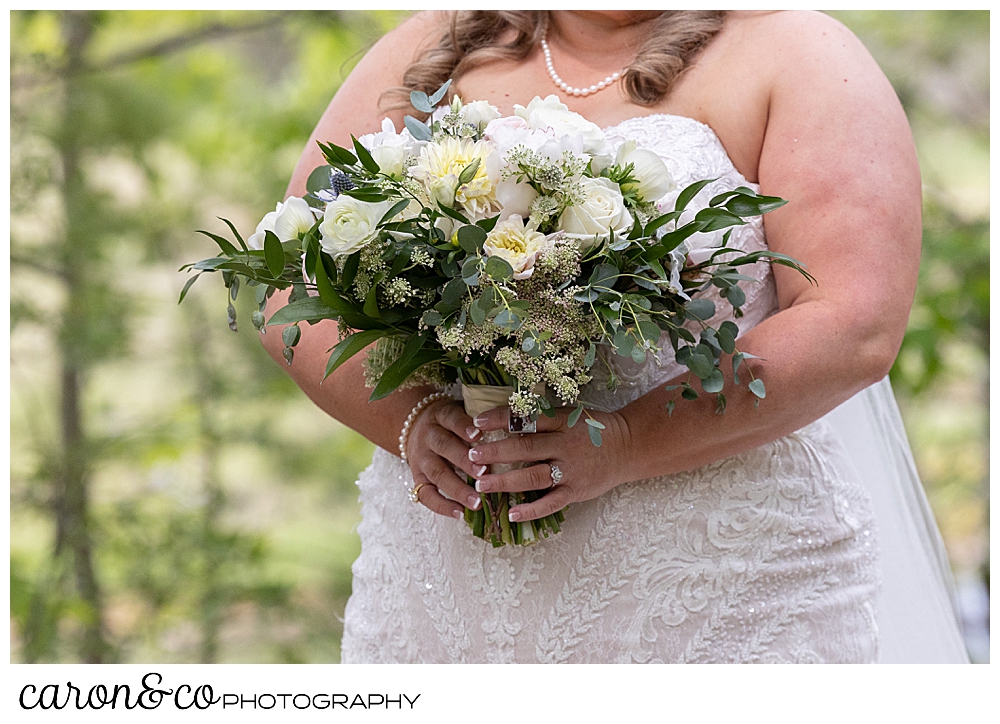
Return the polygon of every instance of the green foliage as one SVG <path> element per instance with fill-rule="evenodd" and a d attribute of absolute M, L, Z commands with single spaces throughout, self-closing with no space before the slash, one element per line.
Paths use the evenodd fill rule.
<path fill-rule="evenodd" d="M 204 284 L 191 288 L 183 309 L 177 306 L 176 268 L 195 246 L 190 230 L 225 233 L 214 212 L 223 207 L 244 227 L 280 196 L 304 142 L 356 52 L 398 21 L 400 13 L 111 12 L 79 13 L 11 12 L 11 255 L 12 369 L 11 593 L 13 660 L 80 661 L 79 632 L 101 616 L 111 649 L 104 660 L 336 661 L 340 624 L 336 617 L 349 591 L 349 563 L 358 552 L 350 531 L 356 516 L 353 480 L 370 456 L 371 446 L 324 419 L 262 350 L 253 332 L 232 335 L 223 327 L 225 300 Z M 107 610 L 94 610 L 76 591 L 72 563 L 65 553 L 53 555 L 52 499 L 59 489 L 63 458 L 58 372 L 65 363 L 77 370 L 85 484 L 99 488 L 88 511 L 96 574 Z M 253 641 L 224 643 L 217 634 L 239 605 L 263 623 L 277 613 L 301 633 L 282 640 L 257 633 Z M 305 499 L 293 521 L 310 531 L 311 549 L 290 543 L 281 516 L 247 517 L 243 508 L 290 496 Z M 64 76 L 71 24 L 85 31 L 78 36 L 80 73 Z M 230 286 L 237 315 L 257 311 L 253 295 Z M 169 652 L 163 642 L 191 623 L 199 635 Z M 294 418 L 305 418 L 307 434 L 281 431 Z M 248 457 L 258 464 L 234 468 L 219 461 Z M 334 510 L 311 518 L 301 510 Z M 147 488 L 166 475 L 166 488 Z M 222 313 L 208 320 L 203 305 Z"/>
<path fill-rule="evenodd" d="M 256 623 L 215 646 L 219 661 L 336 661 L 341 624 L 336 618 L 350 592 L 350 562 L 358 555 L 355 475 L 370 459 L 372 445 L 323 417 L 261 349 L 251 324 L 234 335 L 225 328 L 226 289 L 198 283 L 180 308 L 178 265 L 204 249 L 191 230 L 226 234 L 219 213 L 248 229 L 281 197 L 300 151 L 347 70 L 367 44 L 399 21 L 401 12 L 97 12 L 83 60 L 93 69 L 76 76 L 71 123 L 66 124 L 66 85 L 59 74 L 69 46 L 59 11 L 14 11 L 10 13 L 11 65 L 11 660 L 79 661 L 78 631 L 94 615 L 75 589 L 69 558 L 53 555 L 55 520 L 51 506 L 62 464 L 58 360 L 71 357 L 80 363 L 86 462 L 91 475 L 96 569 L 112 616 L 106 619 L 113 660 L 195 662 L 211 633 L 247 614 Z M 924 254 L 917 299 L 892 381 L 920 405 L 942 380 L 968 375 L 948 351 L 957 345 L 984 357 L 988 351 L 989 14 L 985 12 L 857 12 L 833 13 L 859 35 L 893 82 L 914 128 L 926 188 Z M 933 487 L 931 499 L 945 531 L 970 530 L 985 469 L 984 414 L 956 432 L 910 426 L 922 472 Z M 62 151 L 69 142 L 81 151 L 71 189 L 63 187 Z M 247 320 L 258 304 L 244 287 L 233 306 Z M 193 40 L 158 55 L 142 51 L 183 36 Z M 83 281 L 71 295 L 64 273 L 69 268 Z M 196 349 L 202 349 L 203 375 L 191 371 Z M 218 589 L 205 585 L 210 567 L 218 567 Z M 196 36 L 211 26 L 222 27 L 218 36 Z M 682 398 L 698 397 L 695 387 L 683 387 Z M 216 459 L 214 484 L 205 466 Z M 947 467 L 958 458 L 967 469 Z"/>

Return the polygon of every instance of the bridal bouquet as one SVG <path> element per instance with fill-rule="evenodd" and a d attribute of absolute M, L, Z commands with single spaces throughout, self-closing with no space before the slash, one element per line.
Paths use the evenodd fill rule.
<path fill-rule="evenodd" d="M 666 343 L 691 374 L 676 387 L 682 399 L 714 394 L 720 413 L 726 408 L 722 356 L 728 354 L 735 374 L 749 355 L 736 350 L 737 326 L 729 318 L 715 325 L 716 305 L 698 293 L 715 285 L 738 318 L 745 299 L 738 267 L 766 260 L 802 270 L 792 258 L 768 251 L 744 252 L 727 247 L 731 228 L 786 203 L 741 186 L 717 195 L 695 214 L 687 206 L 711 178 L 678 191 L 662 159 L 628 140 L 614 151 L 601 128 L 572 112 L 553 95 L 535 99 L 506 118 L 485 101 L 441 103 L 449 83 L 433 94 L 411 93 L 413 107 L 430 117 L 426 123 L 408 115 L 400 131 L 386 118 L 380 132 L 353 138 L 352 149 L 320 142 L 327 163 L 310 174 L 305 198 L 290 197 L 266 215 L 246 242 L 228 220 L 234 241 L 203 231 L 221 247 L 220 255 L 183 267 L 194 271 L 180 298 L 202 272 L 220 272 L 234 300 L 243 280 L 256 296 L 255 328 L 283 324 L 284 357 L 292 365 L 301 325 L 332 318 L 339 323 L 340 339 L 330 352 L 326 375 L 366 348 L 365 375 L 374 401 L 405 385 L 461 385 L 469 415 L 508 403 L 514 422 L 528 428 L 539 414 L 554 415 L 556 406 L 573 406 L 568 425 L 584 422 L 594 445 L 601 445 L 601 423 L 590 416 L 580 394 L 598 364 L 608 368 L 608 386 L 615 386 L 607 355 L 618 354 L 640 363 Z M 541 496 L 540 492 L 483 495 L 483 506 L 465 515 L 474 534 L 497 545 L 530 543 L 559 529 L 563 513 L 521 523 L 507 522 L 508 507 Z M 263 312 L 273 291 L 292 287 L 288 303 L 265 320 Z M 696 236 L 723 231 L 716 245 L 691 255 Z M 765 396 L 764 384 L 746 369 L 745 383 L 758 399 Z M 235 310 L 229 302 L 230 327 L 236 328 Z"/>

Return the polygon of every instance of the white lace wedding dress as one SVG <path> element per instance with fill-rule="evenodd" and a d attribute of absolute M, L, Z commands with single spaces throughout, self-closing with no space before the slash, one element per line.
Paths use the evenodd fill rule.
<path fill-rule="evenodd" d="M 599 498 L 569 507 L 562 532 L 533 546 L 495 548 L 472 536 L 463 522 L 438 516 L 408 500 L 409 471 L 397 457 L 379 448 L 360 480 L 362 552 L 353 567 L 353 593 L 346 608 L 342 655 L 343 662 L 604 662 L 874 662 L 880 658 L 880 532 L 870 497 L 834 426 L 824 418 L 793 434 L 746 453 L 686 473 L 621 485 Z M 606 130 L 611 138 L 631 138 L 661 154 L 681 188 L 699 179 L 718 178 L 698 196 L 701 206 L 717 192 L 746 184 L 710 127 L 685 117 L 656 115 L 632 119 Z M 587 398 L 608 410 L 623 406 L 680 372 L 667 345 L 661 359 L 642 365 L 612 357 L 621 385 L 614 396 L 596 379 Z M 943 643 L 927 659 L 960 661 L 963 655 L 947 599 L 946 572 L 920 564 L 900 583 L 909 601 L 893 608 L 919 608 L 927 595 L 918 576 L 927 576 Z M 761 263 L 748 273 L 759 281 L 745 286 L 748 301 L 740 325 L 743 332 L 778 310 L 770 267 Z M 896 651 L 926 626 L 928 618 L 917 615 L 906 626 L 891 625 L 893 659 L 915 660 L 921 656 Z M 747 251 L 767 248 L 760 218 L 734 231 L 730 245 Z M 868 409 L 849 413 L 847 428 L 855 427 Z M 868 436 L 865 453 L 878 454 Z M 914 505 L 926 515 L 923 498 Z"/>

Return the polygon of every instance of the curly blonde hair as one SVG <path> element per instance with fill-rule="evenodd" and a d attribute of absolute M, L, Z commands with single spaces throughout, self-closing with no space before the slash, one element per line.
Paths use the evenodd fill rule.
<path fill-rule="evenodd" d="M 383 97 L 396 107 L 409 106 L 408 95 L 413 89 L 432 93 L 449 79 L 457 80 L 474 68 L 499 60 L 522 61 L 541 40 L 548 22 L 548 11 L 473 11 L 453 11 L 449 28 L 437 44 L 412 63 L 403 75 L 403 86 L 386 91 Z M 659 103 L 671 90 L 684 70 L 688 68 L 696 55 L 721 30 L 725 11 L 664 11 L 653 22 L 650 35 L 622 76 L 622 84 L 630 99 L 638 105 L 648 107 Z M 502 44 L 499 39 L 513 32 L 514 38 Z"/>

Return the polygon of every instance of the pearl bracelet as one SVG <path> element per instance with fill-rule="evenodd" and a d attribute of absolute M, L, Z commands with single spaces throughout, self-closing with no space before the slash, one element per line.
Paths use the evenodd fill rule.
<path fill-rule="evenodd" d="M 450 395 L 444 392 L 436 392 L 426 396 L 415 405 L 409 414 L 405 421 L 399 436 L 399 449 L 400 457 L 404 463 L 408 463 L 406 452 L 406 447 L 411 427 L 415 422 L 418 417 L 428 405 L 438 400 L 445 399 L 451 399 Z"/>

